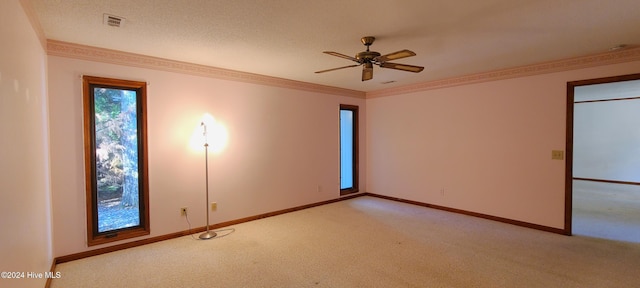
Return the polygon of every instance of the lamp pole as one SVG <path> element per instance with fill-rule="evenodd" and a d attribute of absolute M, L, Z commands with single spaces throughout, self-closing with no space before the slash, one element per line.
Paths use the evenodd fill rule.
<path fill-rule="evenodd" d="M 206 197 L 206 232 L 202 233 L 199 237 L 200 240 L 206 240 L 214 238 L 217 234 L 211 230 L 210 232 L 209 223 L 209 184 L 208 177 L 209 179 L 208 166 L 208 145 L 206 125 L 203 121 L 200 125 L 204 127 L 204 131 L 203 133 L 205 138 L 205 142 L 204 146 L 205 150 L 205 169 Z"/>

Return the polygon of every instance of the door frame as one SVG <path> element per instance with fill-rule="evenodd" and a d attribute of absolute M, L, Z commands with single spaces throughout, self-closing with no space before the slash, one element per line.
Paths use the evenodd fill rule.
<path fill-rule="evenodd" d="M 566 113 L 566 125 L 565 170 L 565 213 L 564 234 L 568 235 L 572 235 L 573 193 L 573 139 L 574 117 L 574 106 L 575 94 L 574 96 L 575 87 L 579 86 L 583 86 L 627 81 L 640 80 L 640 73 L 617 76 L 582 80 L 567 82 Z"/>

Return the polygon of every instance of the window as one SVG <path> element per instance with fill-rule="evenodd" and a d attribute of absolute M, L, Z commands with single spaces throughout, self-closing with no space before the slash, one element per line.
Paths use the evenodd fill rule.
<path fill-rule="evenodd" d="M 84 76 L 83 81 L 85 167 L 86 180 L 87 218 L 88 246 L 90 246 L 150 234 L 149 226 L 146 127 L 146 82 L 140 82 Z"/>
<path fill-rule="evenodd" d="M 346 105 L 341 104 L 340 107 L 340 190 L 340 194 L 344 195 L 358 192 L 358 106 Z"/>

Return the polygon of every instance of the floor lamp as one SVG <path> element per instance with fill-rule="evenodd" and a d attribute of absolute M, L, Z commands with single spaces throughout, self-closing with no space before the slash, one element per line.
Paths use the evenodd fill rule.
<path fill-rule="evenodd" d="M 208 145 L 209 147 L 207 136 L 207 127 L 204 121 L 200 123 L 203 128 L 203 135 L 205 139 L 204 147 L 205 149 L 205 170 L 206 176 L 205 178 L 206 188 L 206 231 L 199 236 L 199 239 L 203 240 L 207 240 L 216 237 L 217 233 L 210 231 L 209 222 L 209 188 L 208 157 Z"/>

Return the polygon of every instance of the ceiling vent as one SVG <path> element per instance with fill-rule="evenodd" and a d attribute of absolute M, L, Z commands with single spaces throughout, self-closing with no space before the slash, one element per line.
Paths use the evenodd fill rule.
<path fill-rule="evenodd" d="M 103 24 L 110 26 L 119 28 L 123 26 L 125 21 L 125 18 L 117 16 L 111 15 L 105 13 L 104 15 L 103 13 Z"/>

